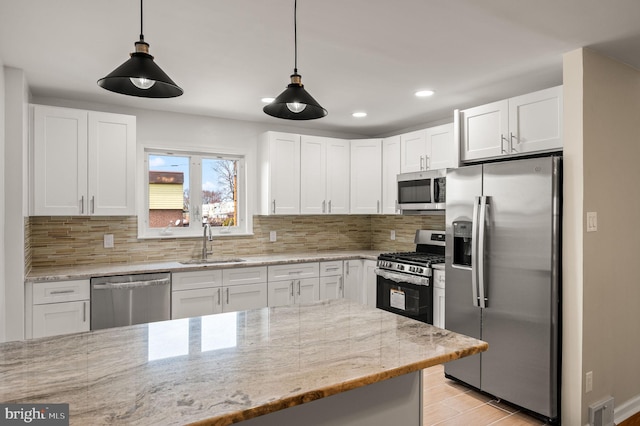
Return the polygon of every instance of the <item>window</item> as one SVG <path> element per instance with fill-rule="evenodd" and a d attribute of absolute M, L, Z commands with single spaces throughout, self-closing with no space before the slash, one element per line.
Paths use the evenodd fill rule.
<path fill-rule="evenodd" d="M 144 211 L 139 212 L 139 237 L 186 237 L 201 236 L 203 226 L 209 224 L 216 234 L 246 234 L 251 232 L 247 217 L 245 161 L 243 156 L 196 152 L 171 152 L 147 149 L 145 153 Z"/>

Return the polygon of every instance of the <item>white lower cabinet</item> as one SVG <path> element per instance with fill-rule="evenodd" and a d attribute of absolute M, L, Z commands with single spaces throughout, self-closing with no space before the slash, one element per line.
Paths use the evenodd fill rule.
<path fill-rule="evenodd" d="M 433 269 L 433 325 L 440 328 L 445 328 L 445 273 L 443 270 Z"/>
<path fill-rule="evenodd" d="M 276 265 L 268 267 L 268 306 L 283 306 L 292 304 L 310 302 L 320 299 L 319 262 L 314 262 L 310 263 L 290 264 Z"/>
<path fill-rule="evenodd" d="M 174 273 L 172 275 L 172 319 L 185 318 L 219 313 L 262 308 L 267 306 L 266 267 L 252 267 L 248 268 L 236 268 L 221 270 L 210 270 Z"/>
<path fill-rule="evenodd" d="M 376 307 L 376 283 L 377 277 L 375 273 L 376 261 L 372 260 L 356 259 L 344 261 L 344 274 L 345 298 L 369 306 Z"/>
<path fill-rule="evenodd" d="M 37 338 L 86 331 L 90 330 L 90 285 L 89 280 L 34 283 L 28 288 L 27 295 L 27 316 L 31 319 L 27 323 L 26 338 Z"/>
<path fill-rule="evenodd" d="M 320 300 L 331 299 L 338 299 L 344 297 L 344 288 L 343 261 L 326 261 L 320 263 Z"/>

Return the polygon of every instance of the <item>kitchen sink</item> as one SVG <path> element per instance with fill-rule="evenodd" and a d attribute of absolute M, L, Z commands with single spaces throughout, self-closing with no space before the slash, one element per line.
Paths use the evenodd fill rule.
<path fill-rule="evenodd" d="M 211 264 L 218 264 L 237 263 L 244 262 L 246 259 L 236 258 L 210 258 L 206 259 L 192 259 L 185 261 L 179 262 L 182 264 L 188 265 Z"/>

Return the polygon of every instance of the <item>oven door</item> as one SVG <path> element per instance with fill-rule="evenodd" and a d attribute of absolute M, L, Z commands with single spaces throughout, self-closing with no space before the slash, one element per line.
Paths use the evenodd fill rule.
<path fill-rule="evenodd" d="M 391 312 L 423 322 L 433 324 L 433 289 L 431 285 L 418 284 L 396 281 L 398 274 L 394 274 L 394 279 L 389 279 L 389 274 L 385 274 L 385 271 L 379 271 L 377 278 L 377 288 L 376 307 Z M 420 278 L 422 282 L 429 281 L 429 278 Z"/>

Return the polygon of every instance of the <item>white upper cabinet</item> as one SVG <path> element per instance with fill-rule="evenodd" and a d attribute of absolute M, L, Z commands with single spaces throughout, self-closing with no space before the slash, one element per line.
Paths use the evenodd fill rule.
<path fill-rule="evenodd" d="M 33 105 L 33 156 L 32 215 L 135 215 L 136 118 L 132 116 L 46 106 Z"/>
<path fill-rule="evenodd" d="M 426 129 L 426 153 L 425 164 L 426 170 L 436 170 L 457 167 L 456 145 L 454 137 L 454 127 L 453 123 L 450 123 L 433 127 Z"/>
<path fill-rule="evenodd" d="M 397 176 L 400 172 L 400 167 L 401 145 L 400 136 L 394 136 L 383 139 L 382 144 L 382 214 L 396 214 L 400 212 L 397 205 Z"/>
<path fill-rule="evenodd" d="M 350 147 L 348 141 L 339 139 L 310 136 L 301 136 L 300 161 L 300 214 L 349 214 L 349 167 Z"/>
<path fill-rule="evenodd" d="M 562 149 L 562 115 L 563 111 L 562 86 L 560 86 L 461 111 L 460 116 L 461 133 L 460 138 L 460 161 L 470 161 L 507 156 L 511 156 Z"/>
<path fill-rule="evenodd" d="M 300 214 L 300 135 L 272 132 L 267 132 L 260 138 L 258 151 L 259 155 L 259 164 L 260 200 L 259 211 L 262 215 L 285 214 Z"/>
<path fill-rule="evenodd" d="M 442 169 L 457 166 L 456 151 L 453 123 L 450 123 L 400 135 L 401 145 L 401 163 L 400 168 L 402 173 L 430 170 Z"/>
<path fill-rule="evenodd" d="M 366 139 L 364 140 L 352 140 L 350 146 L 351 169 L 350 186 L 351 193 L 350 210 L 351 214 L 376 214 L 381 213 L 382 207 L 382 139 Z"/>

